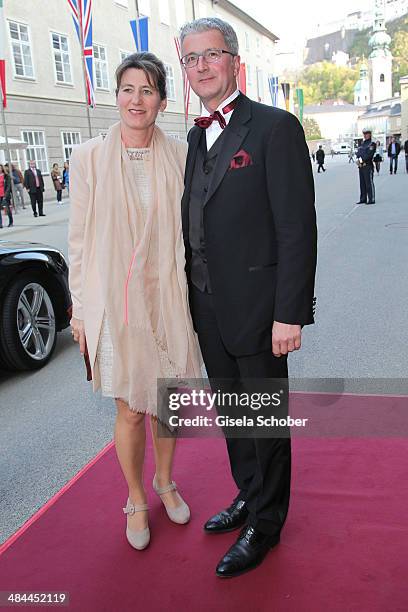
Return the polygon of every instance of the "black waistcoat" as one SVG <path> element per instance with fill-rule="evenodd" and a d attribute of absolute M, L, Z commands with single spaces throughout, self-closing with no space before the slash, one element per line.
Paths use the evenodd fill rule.
<path fill-rule="evenodd" d="M 189 240 L 192 252 L 190 277 L 192 282 L 199 290 L 211 293 L 211 288 L 205 251 L 205 241 L 203 221 L 203 216 L 204 204 L 212 176 L 224 137 L 225 129 L 217 139 L 209 151 L 207 153 L 206 137 L 205 130 L 202 130 L 194 167 L 191 188 L 189 206 Z"/>

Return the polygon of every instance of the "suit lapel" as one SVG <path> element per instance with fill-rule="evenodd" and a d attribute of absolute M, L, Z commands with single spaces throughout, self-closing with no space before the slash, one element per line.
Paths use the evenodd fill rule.
<path fill-rule="evenodd" d="M 250 100 L 245 96 L 241 94 L 237 105 L 233 113 L 230 121 L 225 131 L 224 138 L 217 160 L 204 204 L 204 207 L 214 194 L 221 182 L 225 174 L 229 167 L 232 157 L 239 149 L 250 128 L 245 124 L 250 120 L 251 116 Z"/>
<path fill-rule="evenodd" d="M 190 133 L 189 140 L 189 144 L 186 162 L 185 177 L 185 187 L 183 196 L 182 201 L 182 208 L 188 202 L 190 194 L 193 172 L 195 165 L 197 150 L 199 144 L 201 133 L 201 129 L 195 126 L 194 126 Z"/>

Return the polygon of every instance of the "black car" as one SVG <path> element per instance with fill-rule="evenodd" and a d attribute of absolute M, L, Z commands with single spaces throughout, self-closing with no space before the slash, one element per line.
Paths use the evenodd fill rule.
<path fill-rule="evenodd" d="M 20 243 L 0 240 L 0 362 L 3 368 L 14 370 L 33 370 L 42 367 L 49 361 L 55 348 L 57 333 L 68 326 L 71 318 L 71 301 L 68 285 L 68 268 L 63 255 L 56 248 L 34 243 Z"/>

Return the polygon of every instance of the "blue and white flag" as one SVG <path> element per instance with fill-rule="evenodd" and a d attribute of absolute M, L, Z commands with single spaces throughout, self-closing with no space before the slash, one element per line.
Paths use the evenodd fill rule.
<path fill-rule="evenodd" d="M 131 28 L 135 42 L 136 48 L 138 52 L 148 52 L 148 17 L 142 17 L 130 21 Z"/>
<path fill-rule="evenodd" d="M 269 76 L 268 79 L 269 88 L 271 97 L 272 106 L 277 107 L 278 105 L 279 82 L 279 78 L 276 76 Z"/>

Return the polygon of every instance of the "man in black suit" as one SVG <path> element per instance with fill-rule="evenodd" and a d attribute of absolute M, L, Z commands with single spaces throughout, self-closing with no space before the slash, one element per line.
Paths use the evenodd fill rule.
<path fill-rule="evenodd" d="M 395 137 L 392 137 L 388 147 L 388 156 L 390 160 L 390 174 L 397 174 L 398 162 L 398 157 L 400 153 L 401 147 L 400 143 L 396 139 Z"/>
<path fill-rule="evenodd" d="M 313 323 L 313 301 L 316 258 L 316 231 L 313 180 L 310 161 L 302 127 L 294 115 L 252 101 L 237 90 L 236 81 L 240 65 L 237 37 L 232 27 L 220 19 L 207 17 L 188 24 L 181 29 L 182 58 L 191 86 L 204 103 L 203 115 L 190 132 L 182 210 L 183 231 L 192 315 L 210 381 L 287 378 L 287 353 L 301 348 L 301 326 Z M 231 438 L 226 441 L 233 476 L 238 488 L 238 495 L 229 507 L 208 520 L 204 528 L 207 533 L 221 533 L 243 527 L 239 537 L 217 566 L 216 574 L 222 578 L 239 575 L 259 565 L 271 547 L 278 543 L 289 502 L 291 454 L 289 438 Z"/>
<path fill-rule="evenodd" d="M 44 181 L 40 170 L 36 167 L 36 163 L 34 160 L 30 160 L 29 167 L 24 174 L 24 186 L 28 191 L 30 199 L 34 217 L 38 217 L 37 210 L 37 203 L 39 216 L 46 216 L 43 212 L 43 203 Z"/>
<path fill-rule="evenodd" d="M 326 171 L 324 167 L 325 153 L 323 149 L 322 145 L 319 145 L 319 148 L 316 153 L 316 159 L 318 164 L 318 168 L 317 172 L 320 173 L 320 170 Z"/>

